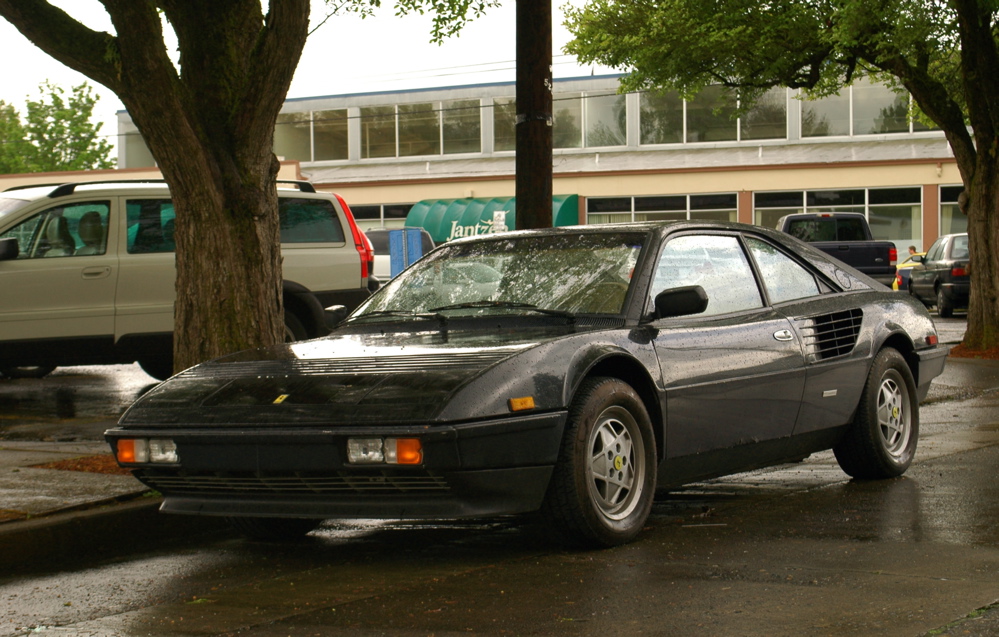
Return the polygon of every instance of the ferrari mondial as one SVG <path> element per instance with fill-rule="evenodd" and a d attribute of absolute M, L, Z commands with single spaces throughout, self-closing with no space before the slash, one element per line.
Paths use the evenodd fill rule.
<path fill-rule="evenodd" d="M 632 540 L 644 526 L 656 493 L 682 484 L 805 458 L 831 448 L 844 472 L 859 480 L 900 476 L 914 459 L 919 429 L 918 406 L 947 356 L 924 307 L 783 233 L 748 225 L 694 221 L 581 227 L 493 234 L 451 241 L 417 262 L 378 291 L 325 338 L 244 352 L 190 368 L 145 394 L 106 435 L 120 464 L 162 495 L 165 513 L 224 516 L 250 537 L 280 539 L 306 534 L 327 518 L 447 519 L 536 513 L 554 535 L 575 546 L 612 546 Z"/>

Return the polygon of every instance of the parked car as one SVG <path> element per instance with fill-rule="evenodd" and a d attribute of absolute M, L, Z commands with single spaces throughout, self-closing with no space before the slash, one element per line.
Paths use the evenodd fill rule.
<path fill-rule="evenodd" d="M 374 253 L 374 274 L 381 281 L 386 281 L 393 277 L 391 264 L 390 243 L 390 231 L 401 229 L 377 228 L 364 231 L 372 245 Z M 435 245 L 429 233 L 421 228 L 406 228 L 410 232 L 417 232 L 420 236 L 420 250 L 402 263 L 403 267 L 415 261 L 420 257 L 434 249 Z"/>
<path fill-rule="evenodd" d="M 908 283 L 912 268 L 921 263 L 925 254 L 920 252 L 912 254 L 896 266 L 896 275 L 895 280 L 892 285 L 892 289 L 896 291 L 908 291 Z"/>
<path fill-rule="evenodd" d="M 175 268 L 173 231 L 174 209 L 167 186 L 161 182 L 94 182 L 10 190 L 0 193 L 0 322 L 0 372 L 8 376 L 43 376 L 56 366 L 137 362 L 152 376 L 162 379 L 172 374 L 172 345 Z M 340 304 L 352 310 L 369 296 L 368 277 L 373 257 L 344 200 L 335 194 L 317 193 L 308 182 L 295 182 L 295 188 L 279 188 L 286 334 L 288 341 L 323 335 L 329 331 L 326 307 Z"/>
<path fill-rule="evenodd" d="M 893 293 L 834 259 L 781 232 L 740 224 L 691 221 L 563 228 L 486 235 L 448 242 L 389 282 L 325 338 L 233 355 L 191 368 L 142 396 L 105 435 L 120 464 L 164 497 L 163 512 L 228 517 L 234 527 L 255 538 L 285 538 L 305 534 L 327 518 L 437 519 L 512 515 L 537 511 L 556 536 L 571 544 L 608 547 L 632 540 L 646 523 L 655 490 L 806 457 L 831 447 L 845 473 L 858 478 L 890 478 L 906 472 L 917 447 L 920 403 L 947 354 L 924 307 L 909 296 Z M 487 287 L 452 285 L 454 271 L 486 265 L 501 278 Z"/>
<path fill-rule="evenodd" d="M 970 289 L 969 266 L 969 246 L 967 233 L 940 236 L 927 252 L 922 262 L 911 270 L 909 285 L 909 293 L 927 306 L 935 305 L 939 316 L 945 318 L 951 317 L 955 308 L 967 308 Z"/>
<path fill-rule="evenodd" d="M 896 275 L 897 248 L 892 241 L 876 241 L 864 214 L 841 212 L 797 213 L 779 218 L 777 228 L 803 241 L 864 273 L 880 283 L 891 287 Z"/>

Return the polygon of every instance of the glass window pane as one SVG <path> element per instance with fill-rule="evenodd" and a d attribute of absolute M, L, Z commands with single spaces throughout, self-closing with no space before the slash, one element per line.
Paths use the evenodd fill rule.
<path fill-rule="evenodd" d="M 577 94 L 562 94 L 553 96 L 553 148 L 580 148 L 582 144 L 582 98 Z"/>
<path fill-rule="evenodd" d="M 702 315 L 713 315 L 762 307 L 762 301 L 754 276 L 744 253 L 735 237 L 725 236 L 704 236 L 688 235 L 671 239 L 663 250 L 650 292 L 652 298 L 664 290 L 691 285 L 700 285 L 708 295 L 708 306 Z"/>
<path fill-rule="evenodd" d="M 508 151 L 515 150 L 516 144 L 516 104 L 514 99 L 506 98 L 495 98 L 493 107 L 494 129 L 494 151 Z"/>
<path fill-rule="evenodd" d="M 780 87 L 771 90 L 759 98 L 751 110 L 740 118 L 740 125 L 741 139 L 746 140 L 773 139 L 782 139 L 787 137 L 787 89 Z"/>
<path fill-rule="evenodd" d="M 350 209 L 355 220 L 370 219 L 381 219 L 381 207 L 376 205 L 365 205 L 361 206 L 357 205 L 351 205 Z"/>
<path fill-rule="evenodd" d="M 711 86 L 702 90 L 692 101 L 687 104 L 687 125 L 686 142 L 734 141 L 737 137 L 737 122 L 733 116 L 735 112 L 735 99 L 720 86 Z"/>
<path fill-rule="evenodd" d="M 692 209 L 690 213 L 690 219 L 695 220 L 708 220 L 728 222 L 737 222 L 737 212 L 735 209 L 729 210 L 694 210 Z"/>
<path fill-rule="evenodd" d="M 754 213 L 754 224 L 770 228 L 777 228 L 779 219 L 786 215 L 803 212 L 803 208 L 775 208 L 771 209 L 757 209 Z"/>
<path fill-rule="evenodd" d="M 685 211 L 687 206 L 686 197 L 682 196 L 658 196 L 636 197 L 634 199 L 636 211 Z"/>
<path fill-rule="evenodd" d="M 956 203 L 961 193 L 964 190 L 964 186 L 945 186 L 940 188 L 940 200 L 943 202 Z"/>
<path fill-rule="evenodd" d="M 277 156 L 288 160 L 311 161 L 311 115 L 308 111 L 300 113 L 283 113 L 278 115 L 275 128 L 274 143 L 274 152 Z"/>
<path fill-rule="evenodd" d="M 175 211 L 171 199 L 154 199 L 152 200 L 128 200 L 126 205 L 127 241 L 127 253 L 149 253 L 170 252 L 175 249 L 174 232 Z"/>
<path fill-rule="evenodd" d="M 757 208 L 802 208 L 804 200 L 804 191 L 785 191 L 783 192 L 760 192 L 754 193 L 754 206 Z"/>
<path fill-rule="evenodd" d="M 391 106 L 360 108 L 361 142 L 361 158 L 396 157 L 395 109 Z"/>
<path fill-rule="evenodd" d="M 293 198 L 279 198 L 280 231 L 282 243 L 342 243 L 346 240 L 336 211 L 330 201 Z"/>
<path fill-rule="evenodd" d="M 407 104 L 398 106 L 399 139 L 399 156 L 415 156 L 440 154 L 440 130 L 439 113 L 435 104 L 429 103 L 421 104 Z"/>
<path fill-rule="evenodd" d="M 626 95 L 612 94 L 588 96 L 585 98 L 586 118 L 586 146 L 590 147 L 603 146 L 620 146 L 626 144 Z"/>
<path fill-rule="evenodd" d="M 455 100 L 442 103 L 443 136 L 444 154 L 481 152 L 481 130 L 480 105 L 479 100 Z"/>
<path fill-rule="evenodd" d="M 384 217 L 387 219 L 405 219 L 412 208 L 413 204 L 391 204 L 383 206 L 384 212 Z"/>
<path fill-rule="evenodd" d="M 900 133 L 909 131 L 908 116 L 908 94 L 898 94 L 883 84 L 874 84 L 867 77 L 855 82 L 853 86 L 853 135 Z"/>
<path fill-rule="evenodd" d="M 734 193 L 720 193 L 716 194 L 690 195 L 690 210 L 700 210 L 737 209 L 737 195 Z"/>
<path fill-rule="evenodd" d="M 869 205 L 921 203 L 921 189 L 917 187 L 910 188 L 887 188 L 869 189 Z"/>
<path fill-rule="evenodd" d="M 344 160 L 348 158 L 348 118 L 346 109 L 336 109 L 338 110 L 319 111 L 313 112 L 314 142 L 314 157 L 315 161 L 332 160 Z"/>
<path fill-rule="evenodd" d="M 868 220 L 874 238 L 878 240 L 889 240 L 905 246 L 912 244 L 921 245 L 922 241 L 921 204 L 910 205 L 872 206 L 869 211 Z"/>
<path fill-rule="evenodd" d="M 671 212 L 651 212 L 635 213 L 635 221 L 673 221 L 684 220 L 688 219 L 686 210 L 681 211 Z"/>
<path fill-rule="evenodd" d="M 809 137 L 845 136 L 850 134 L 849 88 L 844 88 L 840 94 L 829 96 L 814 100 L 801 100 L 801 137 Z"/>
<path fill-rule="evenodd" d="M 819 206 L 841 209 L 858 206 L 862 208 L 865 204 L 865 190 L 861 189 L 854 190 L 838 190 L 808 191 L 806 199 L 808 208 Z"/>
<path fill-rule="evenodd" d="M 632 200 L 630 197 L 609 197 L 607 198 L 587 198 L 587 211 L 591 213 L 631 212 Z"/>
<path fill-rule="evenodd" d="M 592 224 L 623 223 L 632 221 L 630 213 L 622 214 L 593 214 L 587 213 L 587 224 Z"/>
<path fill-rule="evenodd" d="M 752 238 L 748 238 L 747 243 L 753 256 L 757 263 L 772 304 L 819 295 L 820 290 L 814 276 L 800 265 L 768 243 Z"/>
<path fill-rule="evenodd" d="M 641 93 L 640 98 L 640 144 L 660 144 L 679 143 L 683 141 L 683 101 L 675 91 L 663 94 L 651 93 Z"/>

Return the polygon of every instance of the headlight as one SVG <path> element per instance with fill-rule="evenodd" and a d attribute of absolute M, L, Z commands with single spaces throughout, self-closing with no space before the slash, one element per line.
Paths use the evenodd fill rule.
<path fill-rule="evenodd" d="M 119 463 L 126 464 L 141 464 L 145 463 L 174 464 L 179 462 L 176 443 L 169 439 L 148 439 L 138 438 L 136 439 L 118 439 L 116 446 L 116 457 Z"/>
<path fill-rule="evenodd" d="M 423 460 L 422 444 L 418 438 L 352 438 L 347 440 L 348 462 L 352 464 L 393 464 L 416 465 L 421 464 Z"/>

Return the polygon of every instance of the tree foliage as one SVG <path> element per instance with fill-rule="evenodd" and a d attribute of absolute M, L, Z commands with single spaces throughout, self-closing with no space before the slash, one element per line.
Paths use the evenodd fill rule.
<path fill-rule="evenodd" d="M 575 36 L 566 49 L 585 62 L 598 62 L 630 72 L 622 81 L 623 90 L 676 89 L 688 99 L 708 85 L 723 85 L 738 94 L 743 112 L 770 88 L 781 86 L 803 89 L 808 97 L 832 94 L 862 75 L 908 91 L 923 115 L 945 132 L 966 189 L 960 201 L 968 217 L 972 264 L 972 296 L 965 344 L 976 349 L 999 347 L 999 72 L 999 3 L 993 0 L 738 0 L 591 0 L 585 7 L 567 11 L 567 25 Z"/>
<path fill-rule="evenodd" d="M 101 169 L 113 168 L 115 163 L 111 155 L 113 147 L 100 133 L 103 123 L 92 121 L 94 107 L 99 98 L 86 83 L 73 87 L 68 97 L 64 88 L 45 82 L 39 86 L 41 97 L 37 100 L 27 100 L 24 122 L 13 106 L 0 102 L 0 173 L 19 173 Z"/>
<path fill-rule="evenodd" d="M 0 14 L 36 45 L 57 60 L 111 89 L 122 101 L 171 188 L 176 214 L 175 236 L 177 273 L 174 336 L 174 369 L 179 369 L 226 353 L 274 343 L 284 338 L 282 283 L 276 181 L 279 164 L 272 151 L 274 128 L 309 32 L 310 0 L 117 0 L 100 0 L 116 33 L 94 31 L 46 0 L 0 0 Z M 396 0 L 397 12 L 427 11 L 434 14 L 434 32 L 442 37 L 462 25 L 468 11 L 478 12 L 493 4 L 487 0 Z M 334 13 L 341 10 L 371 11 L 381 5 L 380 0 L 336 0 L 329 3 Z M 167 46 L 163 30 L 172 28 L 179 57 Z"/>

